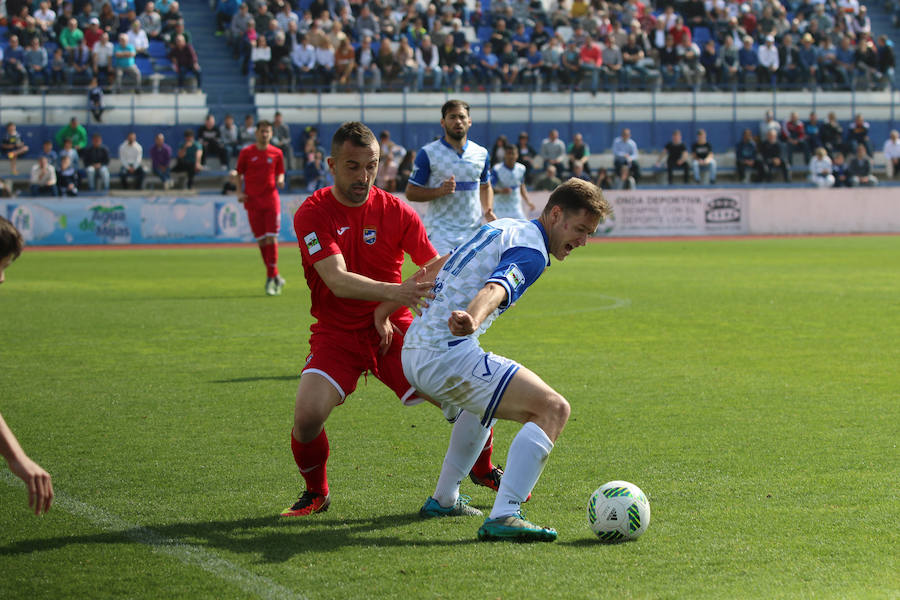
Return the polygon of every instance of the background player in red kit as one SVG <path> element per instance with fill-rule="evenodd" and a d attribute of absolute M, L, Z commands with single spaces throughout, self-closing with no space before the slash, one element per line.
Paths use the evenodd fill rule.
<path fill-rule="evenodd" d="M 236 166 L 238 198 L 245 206 L 253 235 L 258 243 L 267 274 L 265 289 L 267 295 L 279 295 L 285 283 L 277 269 L 278 253 L 278 235 L 280 231 L 281 215 L 280 197 L 276 188 L 284 188 L 285 171 L 282 151 L 270 144 L 273 132 L 271 123 L 263 120 L 258 123 L 255 134 L 256 144 L 246 146 L 240 152 Z"/>
<path fill-rule="evenodd" d="M 295 503 L 281 516 L 302 516 L 327 510 L 330 500 L 326 469 L 330 446 L 323 426 L 331 411 L 353 391 L 361 374 L 368 371 L 388 386 L 408 405 L 419 400 L 403 374 L 400 356 L 403 335 L 413 319 L 406 306 L 416 312 L 431 297 L 432 277 L 425 270 L 402 282 L 401 270 L 406 252 L 419 267 L 435 263 L 439 258 L 417 213 L 403 201 L 373 186 L 378 167 L 380 147 L 372 131 L 360 122 L 344 123 L 333 136 L 328 164 L 336 184 L 317 191 L 302 204 L 294 216 L 294 228 L 298 238 L 305 277 L 311 291 L 311 312 L 316 321 L 311 327 L 310 352 L 298 386 L 291 441 L 292 453 L 307 486 Z M 381 302 L 393 302 L 402 307 L 390 315 L 390 321 L 375 322 L 374 312 Z M 474 509 L 462 505 L 454 514 Z M 483 437 L 473 434 L 481 445 Z"/>

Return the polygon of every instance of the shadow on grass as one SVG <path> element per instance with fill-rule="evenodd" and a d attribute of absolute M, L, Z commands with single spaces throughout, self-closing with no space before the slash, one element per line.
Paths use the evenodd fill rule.
<path fill-rule="evenodd" d="M 472 539 L 456 540 L 419 538 L 414 531 L 405 532 L 403 537 L 388 535 L 367 535 L 373 533 L 424 522 L 416 513 L 401 513 L 368 518 L 345 519 L 339 518 L 330 519 L 323 515 L 307 518 L 286 519 L 275 516 L 267 516 L 226 521 L 209 521 L 138 527 L 89 535 L 63 536 L 44 539 L 24 540 L 0 547 L 0 556 L 11 556 L 56 550 L 71 545 L 132 543 L 137 542 L 153 546 L 187 544 L 212 550 L 219 549 L 239 554 L 258 555 L 259 562 L 280 563 L 298 555 L 327 553 L 351 546 L 367 547 L 460 546 L 478 543 L 473 534 Z"/>

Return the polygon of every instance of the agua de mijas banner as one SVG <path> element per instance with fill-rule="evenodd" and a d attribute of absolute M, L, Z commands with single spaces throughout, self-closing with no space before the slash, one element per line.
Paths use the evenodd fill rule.
<path fill-rule="evenodd" d="M 704 189 L 692 190 L 639 189 L 635 190 L 604 190 L 604 196 L 613 204 L 614 216 L 599 226 L 598 235 L 611 236 L 661 236 L 743 234 L 748 232 L 748 191 L 741 189 Z"/>
<path fill-rule="evenodd" d="M 249 242 L 253 240 L 245 210 L 233 195 L 184 197 L 167 196 L 131 197 L 17 198 L 0 200 L 0 213 L 8 218 L 23 234 L 27 243 L 34 245 L 104 245 L 239 242 Z M 284 195 L 282 199 L 282 224 L 280 238 L 284 241 L 296 241 L 292 226 L 293 211 L 307 196 Z"/>

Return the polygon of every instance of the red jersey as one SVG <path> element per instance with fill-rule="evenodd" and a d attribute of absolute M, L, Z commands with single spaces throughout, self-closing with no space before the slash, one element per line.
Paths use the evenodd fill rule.
<path fill-rule="evenodd" d="M 246 208 L 259 210 L 263 209 L 278 208 L 279 200 L 276 184 L 277 176 L 285 173 L 282 151 L 271 144 L 264 150 L 259 149 L 254 143 L 241 149 L 238 159 L 236 169 L 244 177 L 244 191 L 248 197 L 244 204 Z"/>
<path fill-rule="evenodd" d="M 314 332 L 318 325 L 346 330 L 362 329 L 373 326 L 373 313 L 379 302 L 342 298 L 336 297 L 320 277 L 314 266 L 319 260 L 338 254 L 342 254 L 348 270 L 381 282 L 400 283 L 404 253 L 408 253 L 416 264 L 421 266 L 437 256 L 419 216 L 411 207 L 395 196 L 373 186 L 366 202 L 358 207 L 345 206 L 336 199 L 330 187 L 318 190 L 301 205 L 294 217 L 294 229 L 300 246 L 304 273 L 311 292 L 311 313 L 319 322 L 311 327 Z"/>

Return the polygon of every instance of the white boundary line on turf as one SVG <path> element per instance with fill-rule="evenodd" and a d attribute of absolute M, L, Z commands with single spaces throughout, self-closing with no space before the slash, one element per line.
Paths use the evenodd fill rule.
<path fill-rule="evenodd" d="M 172 538 L 168 538 L 148 528 L 128 522 L 114 514 L 71 497 L 63 492 L 55 491 L 53 507 L 85 519 L 95 526 L 107 532 L 119 533 L 136 542 L 150 547 L 151 551 L 168 555 L 187 565 L 199 568 L 226 581 L 235 585 L 251 595 L 268 600 L 277 600 L 289 598 L 299 600 L 307 600 L 303 596 L 264 577 L 254 574 L 202 547 L 184 543 Z M 0 471 L 0 478 L 9 485 L 24 488 L 24 484 L 11 473 L 4 469 Z"/>

